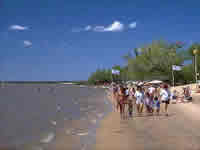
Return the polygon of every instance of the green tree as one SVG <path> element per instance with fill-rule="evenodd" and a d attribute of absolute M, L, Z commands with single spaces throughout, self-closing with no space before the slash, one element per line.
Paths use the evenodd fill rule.
<path fill-rule="evenodd" d="M 132 79 L 139 80 L 146 80 L 154 78 L 169 79 L 171 79 L 171 73 L 172 65 L 180 65 L 184 62 L 184 58 L 182 54 L 180 52 L 182 47 L 179 46 L 179 47 L 175 44 L 171 44 L 165 41 L 153 41 L 152 43 L 144 46 L 140 48 L 140 53 L 136 56 L 132 58 L 129 58 L 127 63 L 128 65 L 128 69 L 130 73 L 129 73 Z"/>

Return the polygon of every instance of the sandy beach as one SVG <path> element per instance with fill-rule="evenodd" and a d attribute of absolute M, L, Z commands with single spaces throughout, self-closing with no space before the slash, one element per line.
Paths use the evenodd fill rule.
<path fill-rule="evenodd" d="M 169 117 L 164 116 L 162 112 L 160 116 L 147 116 L 143 115 L 142 117 L 135 117 L 125 120 L 121 120 L 118 112 L 111 112 L 105 119 L 101 121 L 100 126 L 97 130 L 96 139 L 96 144 L 94 149 L 99 150 L 153 150 L 171 150 L 175 149 L 186 150 L 196 150 L 200 149 L 200 142 L 199 144 L 200 136 L 200 131 L 199 133 L 200 125 L 200 119 L 198 115 L 200 112 L 199 106 L 200 108 L 199 99 L 200 95 L 193 92 L 192 95 L 194 99 L 192 103 L 184 103 L 170 104 L 169 109 Z M 182 87 L 176 87 L 180 89 Z M 162 111 L 162 105 L 161 108 Z"/>

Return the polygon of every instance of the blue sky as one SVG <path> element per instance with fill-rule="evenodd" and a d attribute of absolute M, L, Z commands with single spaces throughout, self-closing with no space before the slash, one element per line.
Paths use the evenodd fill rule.
<path fill-rule="evenodd" d="M 81 0 L 47 0 L 36 0 L 32 1 L 24 0 L 17 1 L 11 0 L 0 0 L 0 16 L 1 20 L 0 27 L 0 49 L 1 53 L 0 58 L 0 80 L 82 80 L 87 79 L 90 74 L 98 68 L 108 68 L 116 64 L 124 65 L 122 56 L 134 48 L 149 43 L 153 40 L 164 39 L 170 41 L 182 41 L 188 44 L 199 41 L 200 26 L 200 10 L 199 12 L 200 1 L 196 0 L 189 1 L 187 0 L 153 0 L 149 1 L 145 0 Z"/>

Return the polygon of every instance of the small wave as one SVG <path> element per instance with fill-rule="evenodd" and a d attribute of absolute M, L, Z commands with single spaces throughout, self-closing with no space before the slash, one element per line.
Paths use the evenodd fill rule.
<path fill-rule="evenodd" d="M 102 118 L 104 114 L 103 113 L 99 113 L 98 115 L 97 113 L 98 118 Z"/>
<path fill-rule="evenodd" d="M 75 101 L 74 104 L 77 105 L 79 103 Z"/>
<path fill-rule="evenodd" d="M 95 119 L 91 120 L 92 125 L 93 124 L 96 124 L 98 122 L 96 121 L 98 120 Z"/>
<path fill-rule="evenodd" d="M 89 109 L 82 107 L 81 106 L 80 111 L 87 111 Z"/>
<path fill-rule="evenodd" d="M 43 148 L 38 146 L 34 147 L 30 150 L 43 150 Z"/>
<path fill-rule="evenodd" d="M 104 100 L 105 104 L 109 105 L 107 104 L 109 104 L 107 100 Z"/>
<path fill-rule="evenodd" d="M 82 85 L 78 86 L 81 87 L 86 87 L 88 86 Z"/>
<path fill-rule="evenodd" d="M 68 135 L 72 134 L 71 133 L 71 130 L 69 129 L 64 132 Z"/>
<path fill-rule="evenodd" d="M 81 136 L 85 136 L 88 135 L 88 132 L 84 132 L 86 133 L 78 133 L 77 135 Z"/>
<path fill-rule="evenodd" d="M 55 126 L 56 126 L 57 122 L 55 121 L 51 121 L 51 124 Z"/>
<path fill-rule="evenodd" d="M 79 120 L 88 120 L 84 117 L 83 117 Z"/>
<path fill-rule="evenodd" d="M 41 140 L 40 142 L 45 144 L 49 143 L 55 138 L 55 134 L 53 133 L 49 133 L 48 136 Z"/>
<path fill-rule="evenodd" d="M 61 110 L 61 106 L 58 105 L 57 107 L 57 111 L 60 111 Z"/>

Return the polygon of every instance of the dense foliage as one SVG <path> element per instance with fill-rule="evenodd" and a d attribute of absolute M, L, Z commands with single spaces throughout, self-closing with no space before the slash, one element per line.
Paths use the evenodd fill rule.
<path fill-rule="evenodd" d="M 176 82 L 187 83 L 194 81 L 195 77 L 194 70 L 194 56 L 196 55 L 198 70 L 200 69 L 200 44 L 196 43 L 189 46 L 189 48 L 185 48 L 184 44 L 180 42 L 172 43 L 161 41 L 154 41 L 150 44 L 145 45 L 139 48 L 134 49 L 123 57 L 126 62 L 126 66 L 113 66 L 112 69 L 116 69 L 120 71 L 120 75 L 111 75 L 111 69 L 97 69 L 96 72 L 92 73 L 89 79 L 89 83 L 95 83 L 99 81 L 111 82 L 113 80 L 123 81 L 130 80 L 149 80 L 156 79 L 172 81 L 172 65 L 183 66 L 181 71 L 174 71 L 175 80 Z M 194 55 L 194 50 L 196 52 Z"/>

